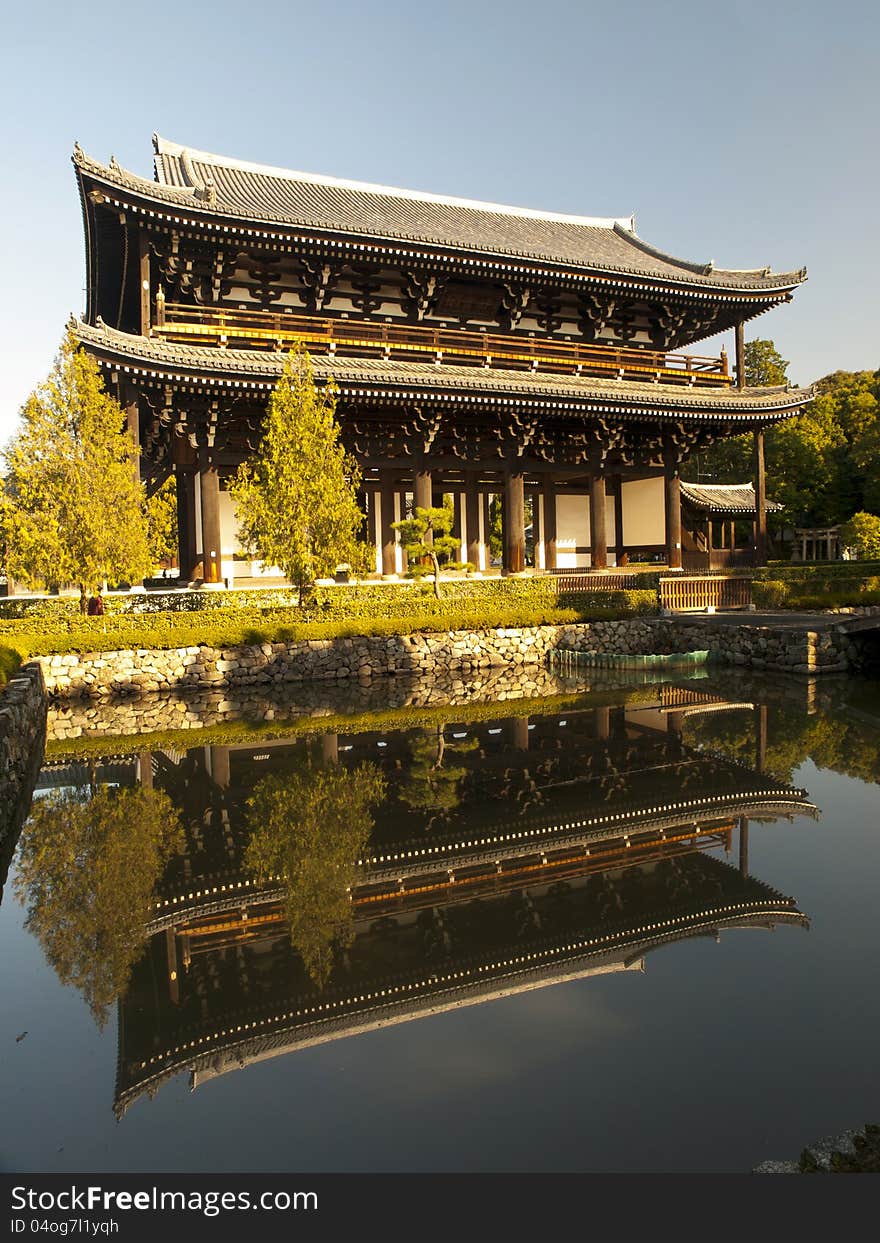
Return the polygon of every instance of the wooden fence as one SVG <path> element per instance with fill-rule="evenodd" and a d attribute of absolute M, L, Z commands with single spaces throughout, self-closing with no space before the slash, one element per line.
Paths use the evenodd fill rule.
<path fill-rule="evenodd" d="M 662 608 L 678 612 L 704 610 L 711 608 L 718 609 L 748 608 L 751 603 L 751 579 L 746 577 L 676 575 L 675 577 L 660 577 L 660 603 Z"/>

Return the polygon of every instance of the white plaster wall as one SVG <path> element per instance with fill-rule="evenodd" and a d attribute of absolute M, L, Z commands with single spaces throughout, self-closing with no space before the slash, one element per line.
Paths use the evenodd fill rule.
<path fill-rule="evenodd" d="M 577 554 L 575 550 L 577 546 L 586 546 L 590 544 L 589 498 L 585 495 L 572 495 L 558 494 L 556 498 L 557 516 L 557 568 L 562 569 L 582 568 L 589 565 L 589 555 Z"/>
<path fill-rule="evenodd" d="M 664 481 L 661 475 L 647 479 L 622 482 L 623 542 L 628 546 L 635 546 L 664 543 L 666 538 L 665 523 Z"/>

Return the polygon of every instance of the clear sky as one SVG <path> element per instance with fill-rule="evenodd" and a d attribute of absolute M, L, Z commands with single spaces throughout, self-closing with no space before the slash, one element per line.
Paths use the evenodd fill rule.
<path fill-rule="evenodd" d="M 808 268 L 810 278 L 791 304 L 752 322 L 746 336 L 772 337 L 800 384 L 836 370 L 880 367 L 877 308 L 879 265 L 880 4 L 875 0 L 602 1 L 534 0 L 332 0 L 249 0 L 58 3 L 32 0 L 7 9 L 1 30 L 6 52 L 0 90 L 4 123 L 2 358 L 0 370 L 0 443 L 13 432 L 20 403 L 49 368 L 69 314 L 83 307 L 84 263 L 80 206 L 69 158 L 75 139 L 94 157 L 152 176 L 152 131 L 187 145 L 256 162 L 415 189 L 577 214 L 623 217 L 635 211 L 638 231 L 647 241 L 681 257 L 728 267 Z"/>

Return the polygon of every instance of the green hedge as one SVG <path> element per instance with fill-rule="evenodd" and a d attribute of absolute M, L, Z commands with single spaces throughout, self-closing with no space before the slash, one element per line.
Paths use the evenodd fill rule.
<path fill-rule="evenodd" d="M 15 675 L 19 668 L 22 662 L 22 656 L 19 651 L 7 646 L 0 646 L 0 687 L 4 686 L 9 679 Z"/>
<path fill-rule="evenodd" d="M 798 610 L 814 610 L 879 604 L 880 600 L 880 578 L 874 574 L 865 578 L 846 577 L 801 579 L 768 579 L 752 582 L 752 602 L 759 608 Z"/>
<path fill-rule="evenodd" d="M 607 591 L 558 593 L 552 578 L 474 581 L 448 584 L 438 601 L 430 584 L 358 586 L 319 590 L 307 607 L 280 606 L 275 592 L 191 593 L 202 605 L 196 609 L 140 612 L 110 606 L 102 618 L 85 617 L 79 612 L 77 600 L 58 599 L 33 602 L 38 606 L 18 618 L 0 618 L 0 639 L 23 657 L 70 651 L 184 647 L 200 645 L 228 647 L 244 643 L 347 636 L 515 626 L 650 614 L 658 611 L 655 591 Z M 111 597 L 112 605 L 129 605 L 129 597 Z"/>
<path fill-rule="evenodd" d="M 67 652 L 181 648 L 202 645 L 221 648 L 254 643 L 409 633 L 420 631 L 476 630 L 499 627 L 518 627 L 627 617 L 657 609 L 653 593 L 606 593 L 601 602 L 590 607 L 574 608 L 539 607 L 459 609 L 454 612 L 414 612 L 407 617 L 351 619 L 309 622 L 300 621 L 297 610 L 247 611 L 237 614 L 183 618 L 178 615 L 159 614 L 148 618 L 113 617 L 89 620 L 62 630 L 34 629 L 26 622 L 18 622 L 16 633 L 4 635 L 4 642 L 23 658 Z M 621 598 L 643 594 L 649 598 L 643 601 Z"/>

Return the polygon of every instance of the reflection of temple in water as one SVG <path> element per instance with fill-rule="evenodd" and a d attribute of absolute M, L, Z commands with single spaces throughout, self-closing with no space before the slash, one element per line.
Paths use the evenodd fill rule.
<path fill-rule="evenodd" d="M 120 1006 L 116 1113 L 184 1069 L 194 1085 L 248 1063 L 353 1033 L 574 978 L 642 968 L 645 954 L 657 946 L 730 928 L 771 928 L 779 922 L 807 924 L 794 902 L 748 873 L 748 821 L 815 812 L 805 794 L 763 774 L 766 710 L 664 685 L 633 708 L 595 706 L 589 699 L 561 714 L 456 725 L 431 733 L 369 733 L 108 759 L 92 773 L 96 780 L 152 781 L 171 794 L 186 820 L 187 849 L 168 868 L 157 897 L 149 944 Z M 381 765 L 389 788 L 351 895 L 355 940 L 337 959 L 329 983 L 317 989 L 289 940 L 281 882 L 259 886 L 243 869 L 243 803 L 260 776 L 301 766 L 308 749 L 315 763 L 349 766 L 368 760 Z M 756 754 L 752 768 L 685 746 L 680 729 L 686 713 L 735 709 L 755 713 Z M 439 790 L 429 774 L 446 773 L 455 795 Z M 55 781 L 77 776 L 57 764 Z"/>

